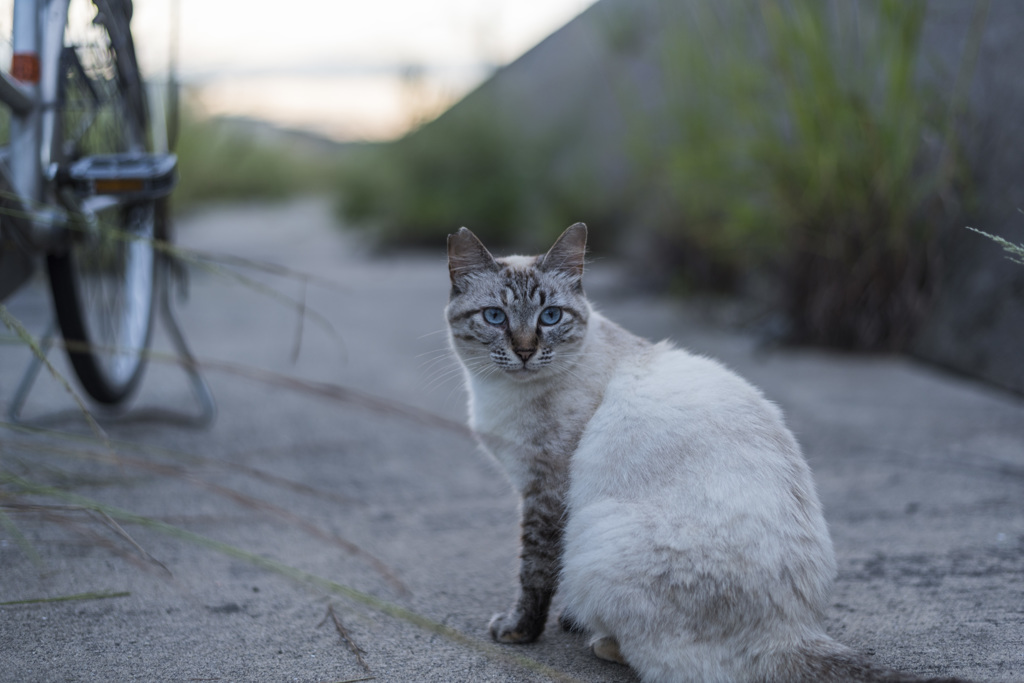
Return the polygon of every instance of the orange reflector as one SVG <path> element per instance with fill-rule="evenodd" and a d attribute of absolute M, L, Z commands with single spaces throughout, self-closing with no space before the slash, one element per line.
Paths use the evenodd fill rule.
<path fill-rule="evenodd" d="M 38 54 L 33 53 L 15 53 L 12 57 L 10 73 L 13 78 L 19 81 L 27 83 L 38 83 L 40 79 L 40 66 Z"/>
<path fill-rule="evenodd" d="M 96 194 L 113 194 L 135 192 L 140 192 L 145 189 L 143 180 L 139 179 L 97 179 L 94 183 L 94 190 Z"/>

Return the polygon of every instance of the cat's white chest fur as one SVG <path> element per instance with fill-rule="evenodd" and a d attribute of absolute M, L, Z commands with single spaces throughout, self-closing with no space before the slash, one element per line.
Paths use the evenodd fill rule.
<path fill-rule="evenodd" d="M 484 446 L 500 462 L 515 489 L 522 492 L 536 476 L 536 462 L 557 458 L 566 461 L 593 409 L 593 398 L 583 387 L 567 386 L 562 378 L 546 381 L 522 383 L 498 377 L 479 378 L 470 375 L 468 379 L 470 393 L 469 414 L 470 425 Z"/>
<path fill-rule="evenodd" d="M 519 387 L 510 382 L 497 381 L 492 378 L 479 379 L 469 376 L 470 401 L 469 406 L 469 424 L 485 448 L 500 463 L 516 490 L 521 491 L 527 483 L 530 459 L 535 456 L 534 449 L 530 446 L 542 416 L 533 411 L 524 409 L 536 394 L 536 387 Z"/>

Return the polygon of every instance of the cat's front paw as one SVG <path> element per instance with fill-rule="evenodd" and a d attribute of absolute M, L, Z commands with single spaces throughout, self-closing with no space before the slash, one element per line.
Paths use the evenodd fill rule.
<path fill-rule="evenodd" d="M 537 624 L 521 614 L 514 612 L 494 614 L 489 625 L 489 631 L 494 640 L 501 643 L 518 644 L 530 643 L 537 639 L 543 630 L 543 623 Z"/>

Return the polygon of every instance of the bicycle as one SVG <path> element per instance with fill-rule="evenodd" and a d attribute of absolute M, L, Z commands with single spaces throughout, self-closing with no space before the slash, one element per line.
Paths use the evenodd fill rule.
<path fill-rule="evenodd" d="M 7 145 L 0 151 L 0 301 L 25 283 L 35 270 L 38 255 L 44 256 L 57 320 L 71 364 L 85 391 L 100 404 L 120 405 L 134 392 L 143 374 L 155 311 L 162 253 L 155 246 L 170 242 L 166 201 L 176 181 L 176 156 L 150 151 L 148 101 L 130 32 L 132 0 L 13 0 L 11 72 L 0 72 L 0 102 L 11 111 Z M 168 305 L 164 306 L 176 346 L 191 360 Z M 15 402 L 18 409 L 34 379 L 34 371 L 29 369 Z"/>

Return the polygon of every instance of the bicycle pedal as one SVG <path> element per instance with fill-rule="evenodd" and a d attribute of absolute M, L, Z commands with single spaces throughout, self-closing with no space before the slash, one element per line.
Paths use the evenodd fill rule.
<path fill-rule="evenodd" d="M 57 173 L 58 182 L 81 195 L 104 195 L 129 200 L 151 200 L 168 196 L 177 184 L 177 157 L 173 154 L 120 153 L 82 157 Z"/>

